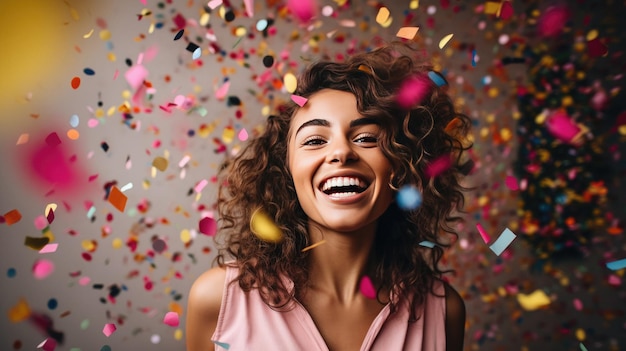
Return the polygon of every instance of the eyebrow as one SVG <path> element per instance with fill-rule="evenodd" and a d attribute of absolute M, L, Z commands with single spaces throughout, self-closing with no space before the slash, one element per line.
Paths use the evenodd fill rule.
<path fill-rule="evenodd" d="M 330 127 L 330 121 L 323 119 L 313 119 L 303 123 L 297 130 L 295 134 L 296 135 L 304 128 L 310 126 L 317 126 Z M 372 118 L 367 117 L 363 117 L 350 121 L 349 128 L 353 128 L 365 125 L 370 125 L 372 124 L 379 125 L 381 124 Z"/>

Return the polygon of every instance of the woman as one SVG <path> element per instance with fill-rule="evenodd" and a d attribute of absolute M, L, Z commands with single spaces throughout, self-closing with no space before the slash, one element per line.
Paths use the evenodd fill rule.
<path fill-rule="evenodd" d="M 223 350 L 462 350 L 466 309 L 460 295 L 443 280 L 438 264 L 443 252 L 457 236 L 452 225 L 461 219 L 454 214 L 463 204 L 460 161 L 466 149 L 465 140 L 470 124 L 466 116 L 455 111 L 441 78 L 426 64 L 418 61 L 417 52 L 407 44 L 392 43 L 373 51 L 353 56 L 343 63 L 315 62 L 300 76 L 295 94 L 309 100 L 284 106 L 278 115 L 268 118 L 265 131 L 223 168 L 218 203 L 221 226 L 220 235 L 226 241 L 217 258 L 219 266 L 209 270 L 196 280 L 189 294 L 186 324 L 187 346 L 190 351 Z M 261 213 L 271 218 L 282 234 L 280 238 L 268 240 L 251 225 L 251 219 Z M 422 204 L 407 205 L 397 196 L 405 189 L 419 189 Z"/>

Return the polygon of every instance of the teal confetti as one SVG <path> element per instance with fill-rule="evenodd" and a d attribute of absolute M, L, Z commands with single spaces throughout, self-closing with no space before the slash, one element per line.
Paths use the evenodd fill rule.
<path fill-rule="evenodd" d="M 606 263 L 607 268 L 611 269 L 612 270 L 617 270 L 621 269 L 626 268 L 626 258 L 623 259 L 614 261 Z"/>
<path fill-rule="evenodd" d="M 586 347 L 585 347 L 583 343 L 578 344 L 580 345 L 580 349 L 583 351 L 588 351 Z"/>
<path fill-rule="evenodd" d="M 227 350 L 231 347 L 230 346 L 228 343 L 224 343 L 214 340 L 211 341 L 218 346 L 219 346 Z"/>
<path fill-rule="evenodd" d="M 516 236 L 510 229 L 506 228 L 498 238 L 490 247 L 490 248 L 495 254 L 499 256 L 511 243 L 516 237 Z"/>
<path fill-rule="evenodd" d="M 433 247 L 434 249 L 435 243 L 428 241 L 424 240 L 419 243 L 419 245 L 430 248 L 432 249 Z"/>

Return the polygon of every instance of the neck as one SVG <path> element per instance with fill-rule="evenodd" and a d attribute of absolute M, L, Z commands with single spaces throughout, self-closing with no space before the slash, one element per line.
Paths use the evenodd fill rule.
<path fill-rule="evenodd" d="M 376 222 L 354 233 L 341 233 L 321 229 L 315 226 L 309 225 L 309 234 L 313 244 L 325 239 L 325 243 L 312 249 L 309 255 L 309 284 L 308 288 L 317 293 L 322 293 L 339 302 L 348 304 L 361 295 L 359 287 L 362 276 L 367 273 L 370 254 L 376 231 Z"/>

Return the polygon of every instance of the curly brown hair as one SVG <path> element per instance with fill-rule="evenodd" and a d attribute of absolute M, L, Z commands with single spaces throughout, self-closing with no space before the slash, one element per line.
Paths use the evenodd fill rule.
<path fill-rule="evenodd" d="M 392 204 L 380 218 L 371 256 L 375 269 L 371 277 L 380 289 L 394 289 L 401 296 L 413 296 L 410 307 L 420 306 L 432 287 L 433 279 L 441 279 L 444 272 L 437 266 L 450 241 L 442 238 L 447 235 L 458 237 L 453 224 L 461 220 L 465 189 L 459 182 L 464 173 L 461 161 L 468 147 L 466 139 L 471 123 L 467 116 L 456 111 L 443 83 L 441 87 L 426 76 L 433 69 L 410 44 L 393 42 L 368 52 L 353 55 L 345 62 L 318 61 L 312 64 L 300 75 L 295 94 L 307 98 L 324 88 L 350 92 L 356 96 L 358 110 L 361 115 L 375 119 L 383 131 L 379 141 L 379 146 L 394 168 L 390 186 L 397 190 L 404 185 L 415 185 L 422 192 L 422 205 L 412 210 L 401 210 L 396 203 Z M 221 228 L 219 235 L 225 242 L 216 259 L 221 267 L 231 258 L 240 271 L 237 281 L 244 292 L 258 288 L 263 300 L 274 309 L 286 307 L 299 289 L 306 288 L 308 275 L 307 264 L 308 253 L 301 250 L 311 244 L 307 231 L 307 218 L 298 201 L 293 181 L 287 166 L 287 156 L 290 122 L 299 105 L 290 102 L 281 106 L 278 113 L 269 117 L 264 131 L 241 150 L 232 160 L 227 160 L 221 170 L 217 206 Z M 280 242 L 264 242 L 251 231 L 250 220 L 253 212 L 261 207 L 282 231 L 283 237 Z M 429 82 L 426 98 L 408 107 L 398 103 L 397 97 L 404 81 L 416 78 Z M 451 166 L 435 176 L 429 176 L 428 170 L 431 164 L 441 158 L 450 158 Z M 431 250 L 419 244 L 425 241 L 436 244 Z M 296 289 L 286 286 L 284 276 L 292 280 Z"/>

